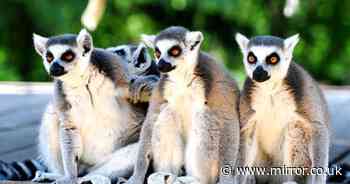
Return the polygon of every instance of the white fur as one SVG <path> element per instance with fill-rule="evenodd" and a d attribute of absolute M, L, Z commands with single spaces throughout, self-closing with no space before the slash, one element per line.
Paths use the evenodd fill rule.
<path fill-rule="evenodd" d="M 296 103 L 290 92 L 282 85 L 282 82 L 267 81 L 256 87 L 255 91 L 252 96 L 252 109 L 255 110 L 255 114 L 251 118 L 248 123 L 255 123 L 258 138 L 257 136 L 258 143 L 261 147 L 267 154 L 272 155 L 280 151 L 280 148 L 275 146 L 280 145 L 283 139 L 284 131 L 288 124 L 300 120 L 304 119 L 296 112 L 297 108 Z"/>

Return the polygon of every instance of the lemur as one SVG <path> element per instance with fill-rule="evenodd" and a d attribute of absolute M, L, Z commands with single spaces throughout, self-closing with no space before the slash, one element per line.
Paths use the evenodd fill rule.
<path fill-rule="evenodd" d="M 263 176 L 255 176 L 257 184 L 263 183 L 276 184 L 291 182 L 314 184 L 326 184 L 326 175 L 308 175 L 311 168 L 318 167 L 327 168 L 329 145 L 329 120 L 327 106 L 323 95 L 317 84 L 307 72 L 300 66 L 293 61 L 293 51 L 299 40 L 299 36 L 295 35 L 285 39 L 273 36 L 257 36 L 250 39 L 238 33 L 236 36 L 236 40 L 243 54 L 243 61 L 247 75 L 243 90 L 241 94 L 240 105 L 241 141 L 239 165 L 251 167 L 257 166 L 270 168 L 275 167 L 300 167 L 307 168 L 305 175 L 297 176 L 295 173 L 291 175 Z M 249 183 L 254 180 L 246 176 L 238 176 L 240 184 Z"/>
<path fill-rule="evenodd" d="M 239 91 L 235 82 L 228 72 L 212 57 L 199 50 L 204 36 L 198 31 L 190 31 L 182 27 L 173 26 L 162 31 L 157 35 L 143 35 L 143 41 L 150 47 L 154 49 L 158 68 L 161 73 L 160 80 L 152 93 L 149 109 L 141 132 L 137 160 L 132 177 L 126 182 L 130 184 L 139 184 L 145 182 L 147 170 L 152 167 L 156 172 L 166 172 L 178 175 L 186 174 L 182 171 L 183 167 L 187 175 L 196 178 L 202 184 L 216 183 L 220 176 L 220 168 L 225 164 L 235 166 L 238 153 L 239 141 L 239 131 L 238 108 Z M 220 179 L 230 180 L 230 178 L 222 177 Z"/>
<path fill-rule="evenodd" d="M 66 34 L 47 38 L 33 33 L 35 50 L 42 58 L 46 70 L 54 79 L 54 95 L 44 114 L 39 132 L 39 152 L 43 161 L 49 169 L 49 173 L 38 172 L 34 181 L 53 180 L 58 184 L 81 183 L 88 181 L 92 183 L 106 184 L 119 177 L 131 174 L 136 154 L 138 137 L 145 114 L 145 110 L 129 102 L 129 82 L 130 78 L 125 65 L 120 58 L 102 49 L 94 48 L 91 35 L 84 28 L 78 35 Z"/>
<path fill-rule="evenodd" d="M 151 58 L 147 51 L 146 45 L 142 44 L 137 45 L 131 44 L 125 45 L 121 45 L 114 47 L 110 47 L 106 49 L 106 50 L 115 54 L 119 56 L 121 61 L 125 63 L 131 76 L 131 80 L 129 85 L 130 101 L 139 105 L 143 105 L 147 108 L 149 99 L 151 95 L 152 90 L 159 79 L 160 74 L 155 63 Z M 36 171 L 40 171 L 45 172 L 47 169 L 45 165 L 39 160 L 35 159 L 30 160 L 18 161 L 10 163 L 0 161 L 0 180 L 30 180 L 34 178 Z"/>
<path fill-rule="evenodd" d="M 132 44 L 121 45 L 114 47 L 110 47 L 106 49 L 106 50 L 111 52 L 121 57 L 126 63 L 129 71 L 132 76 L 130 87 L 130 95 L 133 102 L 148 102 L 152 91 L 156 83 L 159 79 L 160 74 L 155 63 L 147 51 L 146 47 L 142 42 L 138 45 Z"/>

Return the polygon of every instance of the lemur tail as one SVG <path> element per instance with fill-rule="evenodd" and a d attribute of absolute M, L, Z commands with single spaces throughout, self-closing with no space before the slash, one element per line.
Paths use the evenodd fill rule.
<path fill-rule="evenodd" d="M 1 161 L 0 162 L 0 181 L 3 180 L 20 180 L 18 181 L 30 180 L 34 178 L 36 171 L 46 171 L 47 169 L 40 161 L 31 159 L 33 160 L 25 160 L 20 162 L 16 161 L 17 162 L 8 163 Z"/>

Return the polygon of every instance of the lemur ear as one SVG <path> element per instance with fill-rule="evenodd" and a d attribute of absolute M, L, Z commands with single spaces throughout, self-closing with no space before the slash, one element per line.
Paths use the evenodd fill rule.
<path fill-rule="evenodd" d="M 248 46 L 249 40 L 247 37 L 240 33 L 236 33 L 235 38 L 235 39 L 241 50 L 242 51 L 246 50 Z"/>
<path fill-rule="evenodd" d="M 287 38 L 287 39 L 284 40 L 284 50 L 288 52 L 288 53 L 292 53 L 295 47 L 299 41 L 299 34 L 296 34 L 292 36 Z"/>
<path fill-rule="evenodd" d="M 33 34 L 33 38 L 34 46 L 36 51 L 39 55 L 43 55 L 46 49 L 46 44 L 48 40 L 48 38 L 38 35 L 34 33 Z"/>
<path fill-rule="evenodd" d="M 84 49 L 84 54 L 85 54 L 91 51 L 93 47 L 93 42 L 92 37 L 89 32 L 85 29 L 82 29 L 79 33 L 77 38 L 77 42 L 78 46 L 79 47 Z"/>
<path fill-rule="evenodd" d="M 132 63 L 135 65 L 139 64 L 137 63 L 141 63 L 145 62 L 146 58 L 144 57 L 145 55 L 146 49 L 146 45 L 144 43 L 140 43 L 137 48 L 134 52 L 132 56 Z"/>
<path fill-rule="evenodd" d="M 141 37 L 142 42 L 148 47 L 154 49 L 155 47 L 155 40 L 156 36 L 154 35 L 150 35 L 142 34 Z"/>
<path fill-rule="evenodd" d="M 191 50 L 196 49 L 194 48 L 198 48 L 202 42 L 204 38 L 203 39 L 203 34 L 199 31 L 194 31 L 186 33 L 186 41 L 189 45 Z"/>

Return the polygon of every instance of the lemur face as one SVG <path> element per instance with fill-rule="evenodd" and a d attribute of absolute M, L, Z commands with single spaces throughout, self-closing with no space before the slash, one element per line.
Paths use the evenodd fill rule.
<path fill-rule="evenodd" d="M 134 75 L 138 75 L 142 73 L 148 69 L 152 63 L 152 60 L 150 56 L 147 51 L 147 49 L 144 44 L 135 45 L 129 44 L 131 45 L 122 45 L 114 47 L 107 48 L 106 50 L 111 52 L 121 57 L 126 64 L 127 62 L 127 66 L 130 73 Z"/>
<path fill-rule="evenodd" d="M 180 27 L 170 27 L 160 32 L 157 36 L 151 35 L 143 35 L 143 40 L 149 47 L 154 48 L 154 54 L 157 62 L 158 70 L 163 73 L 166 73 L 174 70 L 180 68 L 180 69 L 196 62 L 199 50 L 200 45 L 203 39 L 202 33 L 198 32 L 191 32 L 184 28 Z"/>
<path fill-rule="evenodd" d="M 82 30 L 78 35 L 63 35 L 47 38 L 34 34 L 33 36 L 35 48 L 38 54 L 42 57 L 45 68 L 49 75 L 55 78 L 63 79 L 81 75 L 85 72 L 89 63 L 90 57 L 92 50 L 92 39 L 90 35 L 86 30 Z"/>
<path fill-rule="evenodd" d="M 292 59 L 293 50 L 299 40 L 298 35 L 293 36 L 284 40 L 280 38 L 272 36 L 258 36 L 253 38 L 249 40 L 244 36 L 238 33 L 236 36 L 236 40 L 240 47 L 243 54 L 243 61 L 247 75 L 253 80 L 259 82 L 264 82 L 269 80 L 273 81 L 280 80 L 284 79 L 287 74 L 290 63 Z"/>

